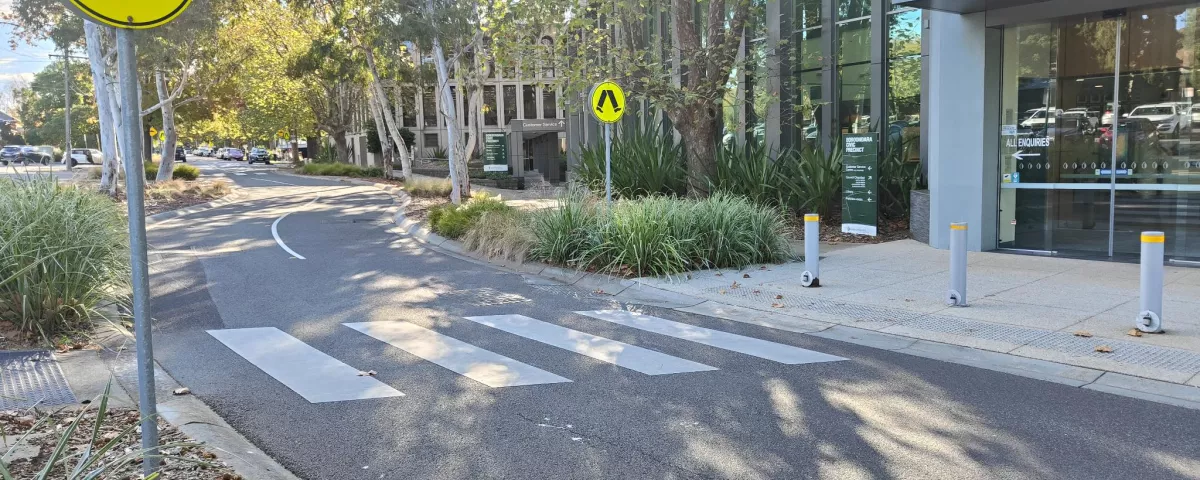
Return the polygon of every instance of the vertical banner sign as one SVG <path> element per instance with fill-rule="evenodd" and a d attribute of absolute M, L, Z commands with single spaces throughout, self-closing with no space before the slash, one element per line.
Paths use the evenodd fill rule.
<path fill-rule="evenodd" d="M 844 137 L 843 171 L 842 233 L 877 236 L 878 188 L 878 134 L 849 134 Z"/>
<path fill-rule="evenodd" d="M 484 172 L 507 172 L 509 168 L 508 163 L 508 141 L 507 134 L 503 133 L 486 133 L 484 136 Z"/>

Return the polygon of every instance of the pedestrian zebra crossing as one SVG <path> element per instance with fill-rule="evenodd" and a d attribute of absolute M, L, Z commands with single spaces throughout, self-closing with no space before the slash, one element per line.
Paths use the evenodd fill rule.
<path fill-rule="evenodd" d="M 245 328 L 207 331 L 231 350 L 311 403 L 315 403 L 403 396 L 401 392 L 370 376 L 360 375 L 360 370 L 336 359 L 275 328 Z M 402 321 L 347 323 L 342 325 L 484 385 L 495 388 L 565 383 L 576 381 L 420 326 Z M 663 375 L 719 370 L 712 366 L 521 315 L 465 316 L 470 322 L 647 375 Z M 618 325 L 789 365 L 840 361 L 844 358 L 787 345 L 622 310 L 577 311 L 581 315 Z"/>

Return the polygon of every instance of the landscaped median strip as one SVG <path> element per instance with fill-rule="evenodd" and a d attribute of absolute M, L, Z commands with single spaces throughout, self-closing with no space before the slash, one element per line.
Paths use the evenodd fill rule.
<path fill-rule="evenodd" d="M 804 334 L 941 361 L 1002 372 L 1035 379 L 1200 410 L 1200 385 L 1172 383 L 1086 366 L 981 349 L 864 329 L 792 315 L 784 309 L 769 309 L 763 306 L 750 307 L 726 304 L 715 300 L 663 289 L 639 279 L 627 279 L 604 274 L 584 272 L 533 262 L 518 263 L 493 260 L 462 248 L 461 244 L 432 232 L 422 223 L 405 218 L 403 209 L 408 195 L 395 186 L 348 180 L 342 180 L 387 190 L 397 197 L 401 206 L 394 216 L 396 225 L 391 231 L 414 239 L 440 252 L 476 263 L 484 264 L 546 279 L 578 289 L 583 293 L 594 293 L 612 296 L 616 300 L 675 309 L 680 311 Z M 1147 352 L 1161 350 L 1166 354 L 1177 355 L 1179 350 L 1145 345 Z M 1200 384 L 1200 370 L 1189 378 Z M 846 308 L 845 302 L 835 302 L 839 311 Z M 911 318 L 917 319 L 928 315 L 917 312 Z M 814 306 L 822 300 L 808 298 Z M 983 326 L 987 322 L 969 322 Z"/>

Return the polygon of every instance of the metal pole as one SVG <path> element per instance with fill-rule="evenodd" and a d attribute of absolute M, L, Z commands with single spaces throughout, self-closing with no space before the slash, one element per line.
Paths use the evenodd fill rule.
<path fill-rule="evenodd" d="M 151 333 L 147 251 L 144 204 L 144 188 L 145 176 L 142 155 L 138 86 L 136 73 L 137 63 L 132 31 L 118 27 L 116 31 L 119 65 L 119 83 L 121 88 L 123 127 L 121 134 L 125 136 L 129 152 L 122 152 L 125 166 L 132 270 L 132 308 L 134 316 L 139 385 L 138 400 L 141 417 L 141 439 L 144 452 L 143 471 L 147 477 L 157 471 L 159 460 L 153 353 Z"/>
<path fill-rule="evenodd" d="M 805 214 L 804 218 L 805 224 L 805 228 L 804 239 L 805 243 L 804 252 L 804 260 L 805 270 L 801 276 L 801 285 L 805 287 L 820 287 L 819 279 L 820 229 L 820 218 L 818 214 Z"/>
<path fill-rule="evenodd" d="M 955 306 L 967 306 L 967 237 L 968 223 L 952 223 L 950 227 L 951 231 L 950 240 L 950 289 L 947 294 L 946 300 L 948 305 Z"/>
<path fill-rule="evenodd" d="M 605 146 L 606 168 L 605 176 L 606 194 L 606 200 L 609 207 L 611 207 L 612 201 L 612 190 L 611 167 L 611 131 L 612 125 L 608 123 L 605 123 L 604 133 L 605 135 Z"/>
<path fill-rule="evenodd" d="M 1165 233 L 1160 231 L 1149 231 L 1141 233 L 1140 312 L 1135 323 L 1136 328 L 1141 331 L 1149 333 L 1162 333 L 1162 310 L 1164 273 Z"/>
<path fill-rule="evenodd" d="M 1115 207 L 1116 191 L 1115 187 L 1118 152 L 1117 148 L 1119 135 L 1119 124 L 1120 114 L 1119 109 L 1120 79 L 1121 39 L 1122 19 L 1116 18 L 1116 44 L 1114 68 L 1114 90 L 1112 124 L 1111 164 L 1110 169 L 1109 233 L 1108 242 L 1108 256 L 1112 257 L 1114 253 Z"/>
<path fill-rule="evenodd" d="M 68 44 L 64 48 L 63 62 L 64 66 L 64 87 L 65 109 L 64 113 L 65 121 L 65 143 L 64 162 L 68 170 L 72 169 L 71 152 L 71 97 L 70 74 L 70 49 Z"/>

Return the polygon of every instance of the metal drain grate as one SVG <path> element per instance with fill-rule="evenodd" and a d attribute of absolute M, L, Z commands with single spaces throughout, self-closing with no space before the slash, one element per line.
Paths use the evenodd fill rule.
<path fill-rule="evenodd" d="M 1090 357 L 1145 367 L 1190 373 L 1200 370 L 1200 355 L 1189 351 L 1110 339 L 1077 337 L 1072 334 L 1063 332 L 1054 332 L 1028 344 L 1029 347 L 1056 351 L 1082 357 Z M 1114 350 L 1110 353 L 1095 352 L 1095 346 L 1106 345 Z"/>
<path fill-rule="evenodd" d="M 737 288 L 725 287 L 708 288 L 705 292 L 713 297 L 722 296 L 743 300 L 742 304 L 759 308 L 769 307 L 777 303 L 797 314 L 806 311 L 862 321 L 883 322 L 898 322 L 922 316 L 921 312 L 819 299 L 767 288 L 742 286 Z"/>
<path fill-rule="evenodd" d="M 927 315 L 899 323 L 904 326 L 928 331 L 939 332 L 973 338 L 1020 344 L 1024 344 L 1035 341 L 1054 332 L 1013 326 L 966 320 L 960 318 L 940 315 Z"/>
<path fill-rule="evenodd" d="M 77 400 L 66 381 L 59 366 L 49 351 L 19 351 L 15 352 L 0 352 L 0 410 L 23 409 L 36 405 L 43 406 L 51 406 L 75 404 Z"/>
<path fill-rule="evenodd" d="M 516 294 L 502 292 L 494 289 L 485 287 L 484 288 L 452 291 L 442 295 L 451 298 L 457 298 L 469 305 L 482 307 L 512 304 L 531 301 L 527 298 Z"/>

